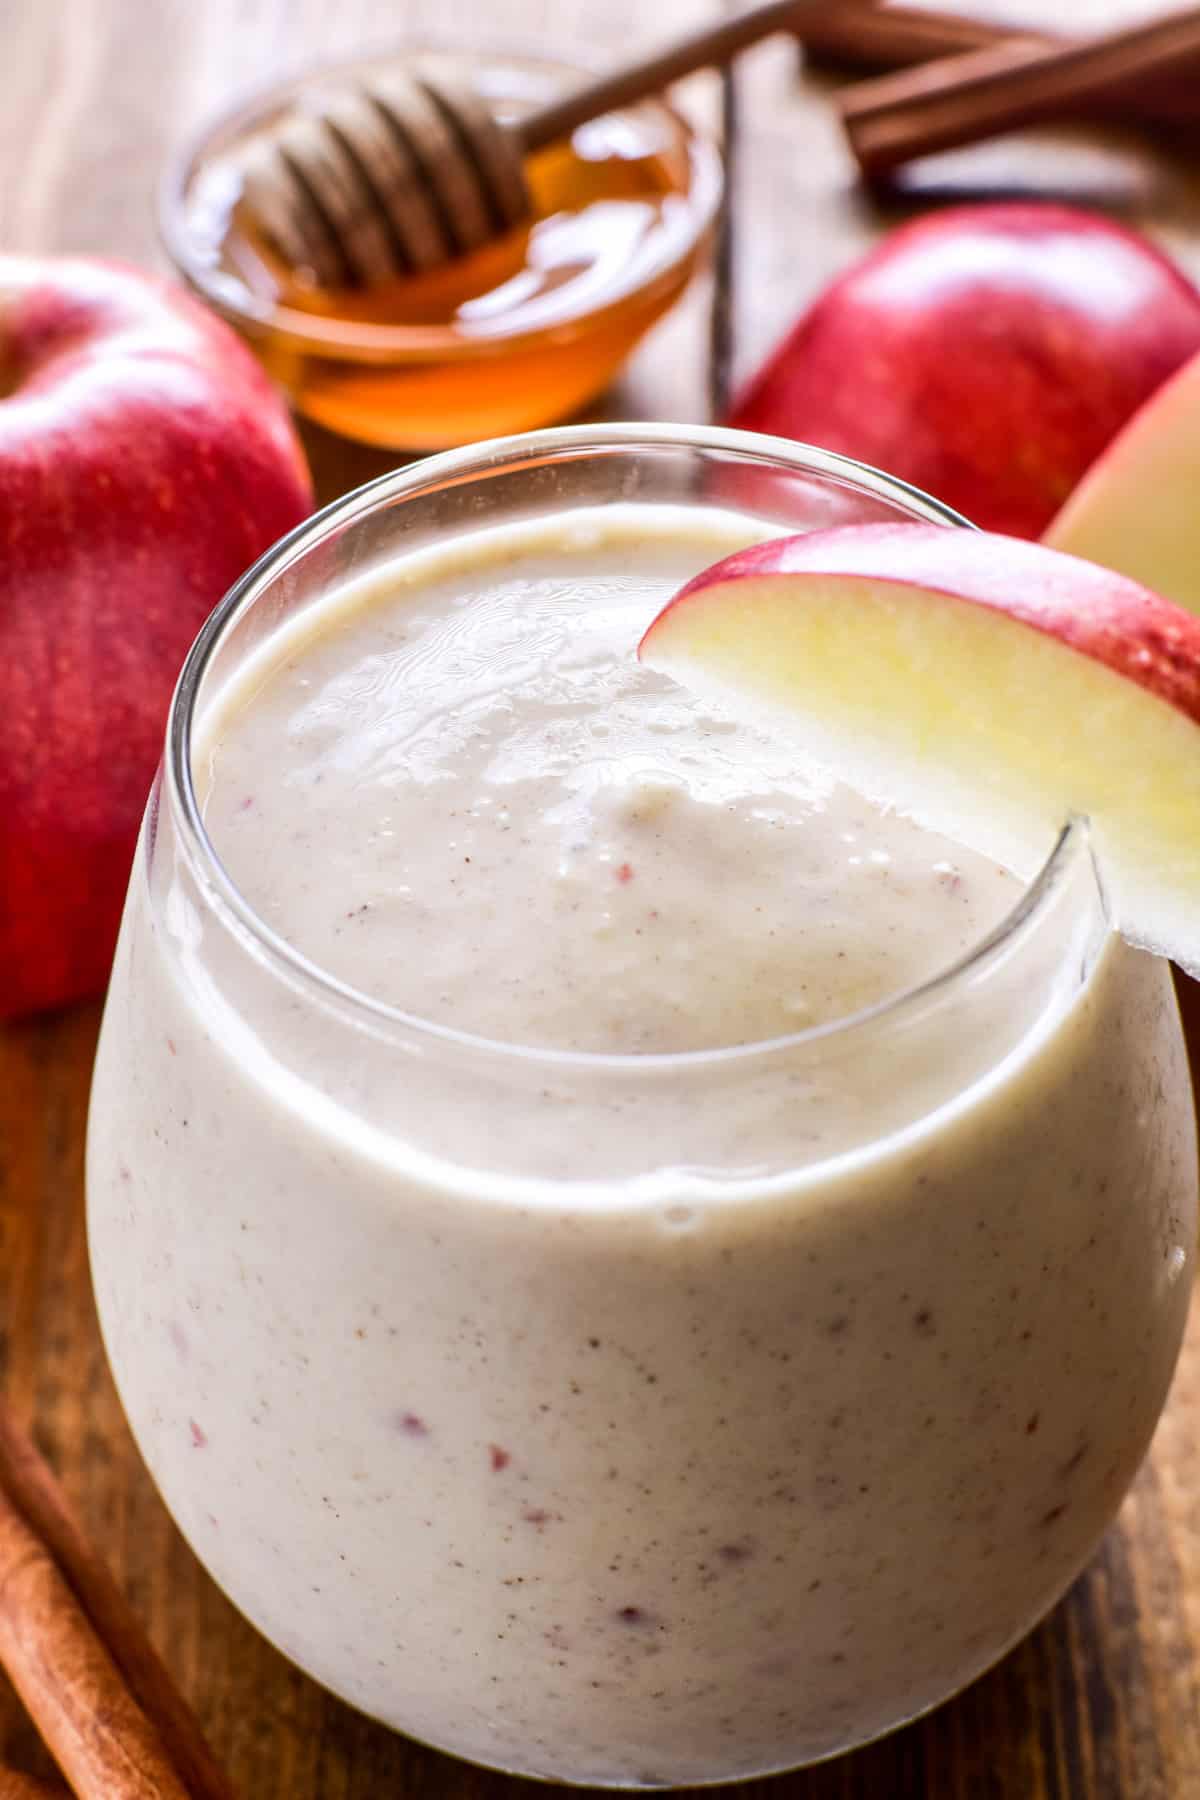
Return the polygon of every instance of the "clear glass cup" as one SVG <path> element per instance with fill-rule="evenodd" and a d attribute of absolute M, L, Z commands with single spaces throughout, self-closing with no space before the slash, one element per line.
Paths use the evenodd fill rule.
<path fill-rule="evenodd" d="M 98 1056 L 89 1136 L 89 1234 L 100 1320 L 124 1406 L 162 1496 L 215 1580 L 282 1651 L 352 1704 L 427 1742 L 491 1766 L 587 1784 L 643 1786 L 723 1781 L 795 1766 L 865 1741 L 942 1700 L 1000 1656 L 1055 1601 L 1096 1545 L 1148 1445 L 1180 1346 L 1196 1235 L 1196 1152 L 1189 1080 L 1167 967 L 1112 937 L 1082 823 L 1072 823 L 1008 920 L 953 968 L 865 1013 L 778 1041 L 703 1053 L 625 1057 L 543 1052 L 469 1038 L 350 990 L 284 944 L 236 891 L 207 837 L 192 782 L 193 728 L 214 694 L 265 635 L 336 584 L 436 537 L 566 506 L 734 504 L 781 531 L 860 519 L 960 520 L 896 481 L 806 446 L 699 428 L 598 425 L 487 444 L 392 474 L 305 523 L 247 574 L 204 628 L 182 675 L 138 853 Z M 463 1144 L 463 1108 L 487 1109 L 487 1166 Z M 563 1110 L 590 1150 L 587 1180 L 564 1149 Z"/>

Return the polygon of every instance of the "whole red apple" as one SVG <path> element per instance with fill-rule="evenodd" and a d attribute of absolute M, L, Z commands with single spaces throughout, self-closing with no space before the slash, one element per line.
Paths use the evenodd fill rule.
<path fill-rule="evenodd" d="M 0 945 L 0 1016 L 15 1015 L 94 993 L 106 980 L 138 825 L 158 758 L 169 697 L 187 648 L 208 612 L 255 556 L 312 510 L 311 482 L 287 413 L 252 356 L 224 324 L 174 286 L 125 266 L 96 260 L 0 257 Z"/>
<path fill-rule="evenodd" d="M 1145 238 L 1100 216 L 1053 203 L 993 203 L 950 209 L 899 228 L 821 294 L 736 402 L 728 422 L 739 427 L 796 438 L 868 461 L 924 489 L 989 530 L 1033 537 L 1043 530 L 1088 467 L 1137 408 L 1200 344 L 1200 291 Z"/>

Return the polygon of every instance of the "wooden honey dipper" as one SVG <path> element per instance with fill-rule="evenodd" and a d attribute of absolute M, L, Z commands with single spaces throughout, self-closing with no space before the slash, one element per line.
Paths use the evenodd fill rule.
<path fill-rule="evenodd" d="M 242 217 L 294 269 L 306 270 L 323 287 L 367 287 L 399 275 L 418 274 L 472 251 L 520 224 L 532 211 L 523 167 L 525 156 L 568 137 L 581 123 L 639 100 L 697 69 L 722 65 L 748 45 L 791 26 L 822 0 L 768 0 L 736 18 L 692 34 L 644 60 L 585 84 L 512 124 L 499 121 L 470 87 L 415 70 L 334 94 L 322 110 L 298 113 L 250 150 L 243 169 Z"/>

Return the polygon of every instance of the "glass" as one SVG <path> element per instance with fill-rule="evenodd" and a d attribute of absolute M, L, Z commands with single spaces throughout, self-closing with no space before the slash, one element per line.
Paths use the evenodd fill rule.
<path fill-rule="evenodd" d="M 518 232 L 431 277 L 385 285 L 365 295 L 303 289 L 238 228 L 239 158 L 253 139 L 296 111 L 318 105 L 323 91 L 386 78 L 418 57 L 424 70 L 473 86 L 499 116 L 515 120 L 590 72 L 581 67 L 507 52 L 454 50 L 414 43 L 322 66 L 264 90 L 209 124 L 174 157 L 163 182 L 159 223 L 166 248 L 183 277 L 242 333 L 300 412 L 335 431 L 371 444 L 430 450 L 547 423 L 579 409 L 606 386 L 639 340 L 676 300 L 703 261 L 722 186 L 720 152 L 663 101 L 647 101 L 581 127 L 570 144 L 541 152 L 527 165 L 536 218 L 530 238 Z"/>
<path fill-rule="evenodd" d="M 999 1657 L 1058 1597 L 1096 1545 L 1148 1445 L 1181 1343 L 1195 1236 L 1195 1140 L 1189 1081 L 1168 969 L 1110 935 L 1083 823 L 1072 823 L 1004 926 L 932 981 L 852 1018 L 769 1043 L 675 1056 L 584 1056 L 487 1043 L 410 1017 L 344 986 L 274 937 L 224 873 L 198 812 L 190 767 L 195 720 L 264 635 L 339 583 L 441 536 L 568 506 L 735 504 L 779 531 L 859 519 L 961 520 L 899 483 L 829 453 L 715 429 L 611 425 L 487 444 L 387 476 L 309 520 L 249 572 L 204 628 L 182 674 L 135 867 L 98 1057 L 89 1138 L 89 1230 L 98 1306 L 111 1364 L 139 1445 L 169 1507 L 216 1581 L 283 1652 L 351 1703 L 420 1739 L 485 1764 L 568 1781 L 635 1787 L 729 1780 L 817 1760 L 883 1732 L 943 1699 Z M 545 1121 L 564 1112 L 595 1149 L 586 1181 Z M 463 1147 L 465 1108 L 491 1121 L 485 1167 Z"/>

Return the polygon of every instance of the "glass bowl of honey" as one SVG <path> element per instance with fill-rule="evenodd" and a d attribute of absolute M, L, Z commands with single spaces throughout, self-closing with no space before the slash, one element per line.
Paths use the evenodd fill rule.
<path fill-rule="evenodd" d="M 261 91 L 208 124 L 171 159 L 160 194 L 160 226 L 167 251 L 190 286 L 242 333 L 299 413 L 344 436 L 382 447 L 424 452 L 540 426 L 573 414 L 607 386 L 636 343 L 678 298 L 705 256 L 723 184 L 720 151 L 662 99 L 644 101 L 589 121 L 564 142 L 535 153 L 525 166 L 533 213 L 525 225 L 429 273 L 396 277 L 367 288 L 324 287 L 307 271 L 290 269 L 246 222 L 241 203 L 244 162 L 253 145 L 301 111 L 319 112 L 332 92 L 386 77 L 390 66 L 449 78 L 471 86 L 502 122 L 515 122 L 594 72 L 588 66 L 513 54 L 406 44 L 351 60 L 328 63 Z"/>

